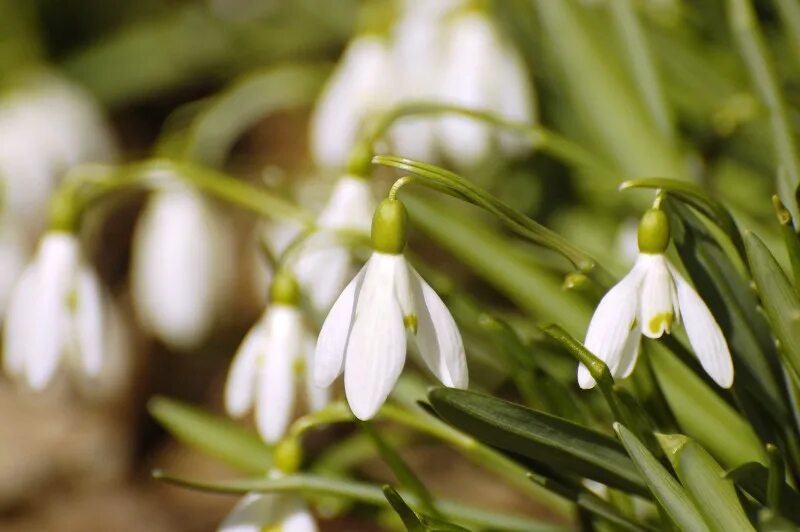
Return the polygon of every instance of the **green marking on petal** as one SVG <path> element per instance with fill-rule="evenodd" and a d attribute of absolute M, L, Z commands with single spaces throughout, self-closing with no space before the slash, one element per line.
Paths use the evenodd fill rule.
<path fill-rule="evenodd" d="M 77 291 L 73 289 L 68 292 L 66 296 L 66 300 L 65 302 L 67 307 L 71 313 L 77 312 L 78 307 L 78 303 L 79 297 Z"/>
<path fill-rule="evenodd" d="M 305 359 L 299 357 L 294 360 L 293 365 L 293 373 L 296 375 L 301 375 L 305 373 L 306 368 L 306 364 Z"/>
<path fill-rule="evenodd" d="M 660 313 L 653 317 L 650 321 L 648 326 L 650 331 L 654 334 L 659 333 L 662 329 L 662 325 L 664 326 L 663 328 L 668 334 L 671 333 L 671 329 L 673 324 L 674 318 L 674 312 L 666 312 L 664 313 Z"/>
<path fill-rule="evenodd" d="M 412 314 L 403 317 L 403 321 L 405 328 L 409 329 L 413 334 L 417 333 L 418 324 L 418 320 L 416 314 Z"/>
<path fill-rule="evenodd" d="M 283 528 L 281 524 L 276 524 L 278 525 L 267 525 L 262 528 L 262 532 L 282 532 Z"/>

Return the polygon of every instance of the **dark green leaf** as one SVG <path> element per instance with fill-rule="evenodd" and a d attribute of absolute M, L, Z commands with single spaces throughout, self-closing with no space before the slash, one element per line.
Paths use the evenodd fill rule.
<path fill-rule="evenodd" d="M 429 393 L 430 401 L 436 411 L 445 421 L 485 443 L 528 458 L 553 468 L 558 468 L 625 490 L 641 494 L 646 493 L 643 482 L 618 442 L 603 434 L 554 416 L 499 399 L 470 391 L 446 388 L 436 388 Z"/>
<path fill-rule="evenodd" d="M 762 464 L 754 462 L 750 462 L 728 471 L 725 475 L 731 479 L 746 492 L 765 507 L 768 503 L 769 469 Z M 782 515 L 800 525 L 800 494 L 784 482 L 781 491 L 781 496 L 779 504 L 779 510 Z"/>
<path fill-rule="evenodd" d="M 398 493 L 391 486 L 385 485 L 382 489 L 384 496 L 402 521 L 405 527 L 408 532 L 425 532 L 426 529 L 414 511 L 409 507 Z"/>

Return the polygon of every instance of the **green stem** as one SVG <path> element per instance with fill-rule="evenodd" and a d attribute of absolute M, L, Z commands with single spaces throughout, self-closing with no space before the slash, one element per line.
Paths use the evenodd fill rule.
<path fill-rule="evenodd" d="M 729 20 L 732 31 L 737 41 L 743 59 L 749 71 L 754 85 L 769 113 L 770 123 L 777 161 L 778 183 L 778 190 L 783 202 L 796 220 L 800 214 L 795 196 L 800 180 L 800 165 L 787 111 L 771 61 L 750 0 L 728 0 Z"/>
<path fill-rule="evenodd" d="M 182 479 L 157 470 L 152 473 L 154 478 L 182 487 L 215 493 L 242 494 L 253 492 L 297 492 L 342 497 L 381 507 L 390 507 L 380 487 L 368 483 L 329 478 L 306 474 L 300 474 L 274 479 L 255 479 L 214 483 Z M 518 531 L 550 531 L 569 530 L 566 526 L 548 523 L 531 518 L 484 510 L 446 500 L 440 500 L 441 512 L 449 519 L 478 527 L 484 529 Z M 401 491 L 400 494 L 411 507 L 418 511 L 422 509 L 420 502 L 414 495 Z"/>
<path fill-rule="evenodd" d="M 796 61 L 800 58 L 800 4 L 795 0 L 776 0 L 776 5 L 784 27 L 792 46 L 794 50 L 794 54 L 792 54 Z"/>

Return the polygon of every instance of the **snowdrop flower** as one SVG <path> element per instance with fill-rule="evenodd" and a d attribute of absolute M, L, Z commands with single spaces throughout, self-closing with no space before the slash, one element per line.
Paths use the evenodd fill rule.
<path fill-rule="evenodd" d="M 440 298 L 407 262 L 402 254 L 406 240 L 406 213 L 401 201 L 388 197 L 375 210 L 372 227 L 373 254 L 362 269 L 344 290 L 334 304 L 323 325 L 318 339 L 314 362 L 314 379 L 319 386 L 329 386 L 343 370 L 347 400 L 355 416 L 363 420 L 373 417 L 390 393 L 404 365 L 406 353 L 406 329 L 411 331 L 421 355 L 428 367 L 443 384 L 452 387 L 467 387 L 468 376 L 463 343 L 455 322 Z"/>
<path fill-rule="evenodd" d="M 625 378 L 632 372 L 637 359 L 641 334 L 651 338 L 659 338 L 665 333 L 671 333 L 673 326 L 682 321 L 690 343 L 703 368 L 720 387 L 729 388 L 733 381 L 733 367 L 727 343 L 712 314 L 696 292 L 664 255 L 670 240 L 669 223 L 663 211 L 651 208 L 641 219 L 638 234 L 639 256 L 631 271 L 602 298 L 589 325 L 585 341 L 585 347 L 606 363 L 614 378 Z M 593 387 L 595 382 L 584 365 L 580 365 L 578 372 L 579 385 L 585 389 Z"/>
<path fill-rule="evenodd" d="M 248 493 L 239 501 L 231 512 L 220 525 L 217 532 L 262 532 L 269 531 L 292 532 L 318 532 L 316 521 L 303 500 L 290 494 L 262 493 Z"/>
<path fill-rule="evenodd" d="M 352 258 L 348 249 L 336 242 L 335 235 L 322 235 L 322 239 L 316 238 L 311 240 L 306 248 L 301 251 L 293 268 L 301 285 L 309 296 L 313 307 L 323 312 L 328 310 L 352 274 Z M 370 227 L 372 215 L 375 209 L 375 202 L 368 181 L 364 178 L 348 175 L 339 179 L 327 203 L 317 219 L 317 226 L 324 231 L 335 231 L 348 230 L 367 233 Z"/>
<path fill-rule="evenodd" d="M 391 105 L 392 97 L 393 66 L 387 41 L 384 37 L 374 34 L 365 34 L 354 39 L 348 46 L 343 56 L 319 98 L 311 123 L 311 148 L 317 162 L 323 167 L 344 168 L 361 127 L 368 116 L 377 110 L 387 108 Z"/>
<path fill-rule="evenodd" d="M 307 368 L 311 364 L 305 359 L 313 354 L 313 342 L 305 327 L 302 314 L 297 305 L 299 296 L 297 283 L 292 275 L 284 271 L 276 274 L 270 290 L 270 304 L 260 320 L 248 333 L 237 351 L 230 369 L 225 387 L 225 404 L 227 412 L 233 417 L 242 417 L 254 408 L 258 432 L 265 441 L 273 443 L 283 437 L 294 412 L 296 392 L 295 388 L 297 370 Z M 309 409 L 316 410 L 326 405 L 328 401 L 327 389 L 316 387 L 306 371 L 305 387 Z"/>
<path fill-rule="evenodd" d="M 12 294 L 3 333 L 4 368 L 11 376 L 24 379 L 33 390 L 41 390 L 50 382 L 62 358 L 69 356 L 78 359 L 81 369 L 89 376 L 98 376 L 103 364 L 104 326 L 100 283 L 92 269 L 84 263 L 79 244 L 74 234 L 52 230 L 43 237 L 33 262 L 25 269 Z"/>
<path fill-rule="evenodd" d="M 162 190 L 153 193 L 136 227 L 133 241 L 132 274 L 132 291 L 134 308 L 144 327 L 173 349 L 189 350 L 200 344 L 210 331 L 229 284 L 230 269 L 227 262 L 231 256 L 226 221 L 200 194 L 177 181 L 168 181 Z"/>
<path fill-rule="evenodd" d="M 495 26 L 486 14 L 476 10 L 464 10 L 455 14 L 449 25 L 444 39 L 445 47 L 442 53 L 442 69 L 438 95 L 442 101 L 491 112 L 509 120 L 531 123 L 535 120 L 535 110 L 533 104 L 533 89 L 523 61 L 515 49 L 504 41 Z M 486 157 L 493 147 L 492 127 L 482 122 L 459 116 L 448 116 L 439 121 L 439 142 L 446 155 L 456 162 L 465 166 L 474 165 Z M 517 136 L 505 134 L 498 137 L 501 147 L 510 153 L 518 152 L 525 147 L 524 141 Z"/>

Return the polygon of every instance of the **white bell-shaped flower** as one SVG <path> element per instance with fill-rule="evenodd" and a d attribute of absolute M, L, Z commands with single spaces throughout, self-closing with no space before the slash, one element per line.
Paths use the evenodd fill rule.
<path fill-rule="evenodd" d="M 136 226 L 132 249 L 132 292 L 135 311 L 143 326 L 172 349 L 189 350 L 200 344 L 210 331 L 230 284 L 229 262 L 232 255 L 226 220 L 198 193 L 179 182 L 168 182 L 163 189 L 152 194 Z"/>
<path fill-rule="evenodd" d="M 325 320 L 318 338 L 314 361 L 314 379 L 319 386 L 329 386 L 344 369 L 347 400 L 355 416 L 363 420 L 373 417 L 391 392 L 405 363 L 406 351 L 406 328 L 412 332 L 421 355 L 431 372 L 446 386 L 463 388 L 467 386 L 468 374 L 462 339 L 454 320 L 444 304 L 435 292 L 407 262 L 402 254 L 405 243 L 406 210 L 397 199 L 386 199 L 376 209 L 372 230 L 374 252 L 364 267 L 342 292 Z"/>
<path fill-rule="evenodd" d="M 218 532 L 262 532 L 274 530 L 284 532 L 317 532 L 318 528 L 315 520 L 304 501 L 300 498 L 289 494 L 267 493 L 249 493 L 240 500 L 218 528 Z"/>
<path fill-rule="evenodd" d="M 316 386 L 310 378 L 310 358 L 313 354 L 313 340 L 307 332 L 301 311 L 297 308 L 298 292 L 296 282 L 291 275 L 285 272 L 279 272 L 274 279 L 270 292 L 271 303 L 260 319 L 247 334 L 234 357 L 225 386 L 225 404 L 227 412 L 233 417 L 242 417 L 254 408 L 258 432 L 265 441 L 273 444 L 283 437 L 295 410 L 297 374 L 301 372 L 305 375 L 305 390 L 308 406 L 312 410 L 316 410 L 328 404 L 328 391 L 324 388 Z"/>
<path fill-rule="evenodd" d="M 93 270 L 84 262 L 77 239 L 71 233 L 53 231 L 44 236 L 33 261 L 22 274 L 12 294 L 3 332 L 4 368 L 10 375 L 24 380 L 33 390 L 41 390 L 49 383 L 64 356 L 71 356 L 79 361 L 79 366 L 88 376 L 97 376 L 102 369 L 104 337 L 103 302 L 100 284 Z"/>
<path fill-rule="evenodd" d="M 486 14 L 477 10 L 463 10 L 454 14 L 446 27 L 438 93 L 439 99 L 445 102 L 494 113 L 505 119 L 532 124 L 536 118 L 533 90 L 524 62 L 515 49 L 504 41 L 497 28 Z M 446 155 L 459 164 L 465 166 L 474 165 L 486 157 L 493 148 L 493 127 L 483 122 L 460 116 L 446 116 L 439 121 L 439 143 Z M 518 135 L 502 134 L 497 137 L 502 148 L 512 154 L 527 146 Z"/>
<path fill-rule="evenodd" d="M 384 37 L 374 34 L 364 34 L 351 41 L 318 100 L 311 122 L 311 148 L 316 161 L 322 166 L 334 168 L 344 168 L 363 124 L 367 117 L 378 109 L 390 108 L 392 101 L 393 66 L 387 41 Z"/>
<path fill-rule="evenodd" d="M 650 209 L 643 217 L 639 227 L 639 256 L 630 272 L 602 298 L 591 320 L 584 343 L 586 348 L 606 363 L 614 378 L 625 378 L 631 373 L 637 360 L 641 335 L 657 339 L 665 333 L 670 333 L 675 325 L 682 321 L 692 348 L 705 371 L 720 386 L 726 388 L 732 386 L 734 374 L 732 362 L 727 343 L 718 324 L 705 304 L 693 288 L 663 254 L 669 243 L 669 224 L 662 210 Z M 578 383 L 584 389 L 593 387 L 595 382 L 584 365 L 580 365 L 578 372 Z"/>
<path fill-rule="evenodd" d="M 317 219 L 317 224 L 323 233 L 312 239 L 299 254 L 293 268 L 299 281 L 316 309 L 322 312 L 327 311 L 353 274 L 353 261 L 350 251 L 338 241 L 331 231 L 352 231 L 366 234 L 369 230 L 376 204 L 368 181 L 363 178 L 347 175 L 338 180 L 330 197 Z"/>

